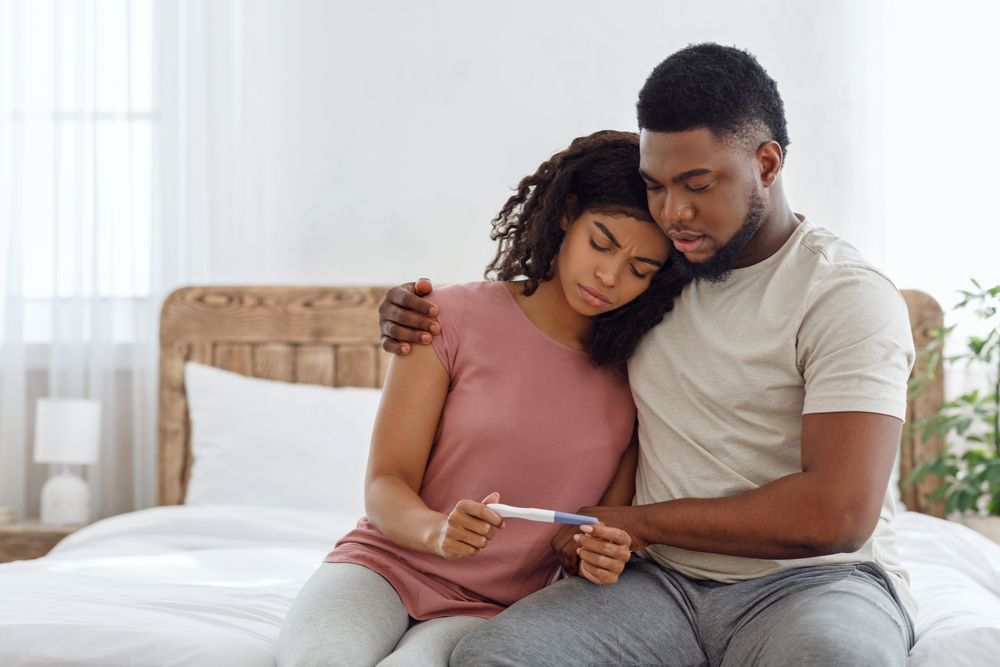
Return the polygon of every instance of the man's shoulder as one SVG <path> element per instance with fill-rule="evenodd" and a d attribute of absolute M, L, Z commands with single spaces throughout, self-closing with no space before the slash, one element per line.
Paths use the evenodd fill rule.
<path fill-rule="evenodd" d="M 823 286 L 830 287 L 835 284 L 841 287 L 850 286 L 866 290 L 871 289 L 898 294 L 898 290 L 886 274 L 863 256 L 853 245 L 829 230 L 804 219 L 798 235 L 797 243 L 791 258 L 796 270 L 804 280 L 799 284 L 808 285 L 810 292 Z"/>

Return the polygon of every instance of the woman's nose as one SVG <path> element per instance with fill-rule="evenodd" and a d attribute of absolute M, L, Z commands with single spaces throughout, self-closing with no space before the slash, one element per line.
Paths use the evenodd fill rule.
<path fill-rule="evenodd" d="M 604 285 L 608 287 L 614 287 L 617 283 L 619 274 L 621 269 L 617 266 L 617 262 L 610 261 L 601 264 L 595 273 Z"/>

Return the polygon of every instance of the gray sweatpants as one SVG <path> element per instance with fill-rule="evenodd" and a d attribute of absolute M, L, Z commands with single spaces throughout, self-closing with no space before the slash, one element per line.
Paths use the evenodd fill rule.
<path fill-rule="evenodd" d="M 568 578 L 521 600 L 463 639 L 452 655 L 451 667 L 539 667 L 551 665 L 673 667 L 820 667 L 903 667 L 914 640 L 912 624 L 884 570 L 873 564 L 800 568 L 734 584 L 694 580 L 634 556 L 615 585 L 599 586 L 579 577 Z"/>
<path fill-rule="evenodd" d="M 446 667 L 452 650 L 464 636 L 486 621 L 478 617 L 458 616 L 416 621 L 410 617 L 392 585 L 380 575 L 360 565 L 344 563 L 323 563 L 302 588 L 289 609 L 279 637 L 277 656 L 277 667 L 335 666 L 356 667 Z"/>

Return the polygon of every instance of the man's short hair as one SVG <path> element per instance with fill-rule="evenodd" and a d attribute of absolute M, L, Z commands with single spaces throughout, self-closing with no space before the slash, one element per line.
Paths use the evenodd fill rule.
<path fill-rule="evenodd" d="M 640 92 L 637 107 L 639 128 L 656 132 L 678 132 L 707 127 L 722 140 L 755 152 L 760 145 L 771 140 L 777 142 L 785 155 L 789 142 L 783 105 L 776 83 L 759 64 L 754 56 L 743 50 L 711 43 L 691 45 L 671 55 L 653 70 Z"/>

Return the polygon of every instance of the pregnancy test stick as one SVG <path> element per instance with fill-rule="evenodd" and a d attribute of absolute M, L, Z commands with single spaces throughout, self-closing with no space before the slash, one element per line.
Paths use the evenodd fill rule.
<path fill-rule="evenodd" d="M 587 516 L 542 509 L 530 508 L 522 508 L 496 503 L 486 505 L 497 512 L 501 517 L 514 518 L 519 518 L 534 521 L 578 525 L 590 525 L 598 523 L 596 518 Z"/>

